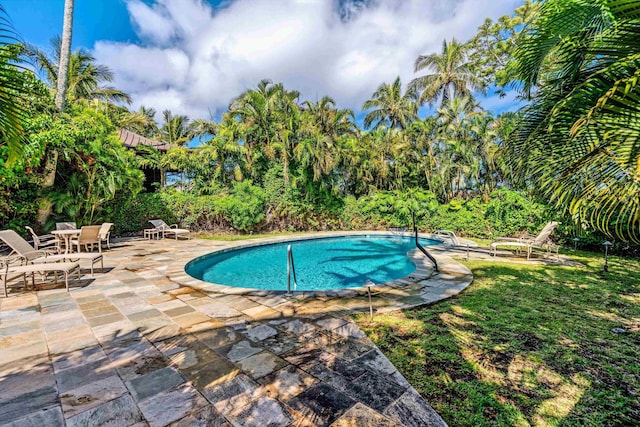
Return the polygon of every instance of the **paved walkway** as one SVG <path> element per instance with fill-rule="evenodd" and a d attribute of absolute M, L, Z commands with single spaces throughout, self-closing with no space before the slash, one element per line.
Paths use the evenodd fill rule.
<path fill-rule="evenodd" d="M 61 286 L 29 293 L 15 288 L 8 298 L 0 298 L 0 422 L 7 425 L 70 426 L 90 425 L 213 426 L 396 426 L 440 426 L 445 424 L 347 315 L 369 309 L 364 290 L 335 293 L 298 294 L 292 298 L 272 292 L 251 291 L 206 284 L 183 273 L 186 261 L 210 251 L 248 244 L 193 239 L 189 241 L 164 240 L 160 241 L 128 240 L 112 246 L 104 255 L 108 271 L 72 284 L 69 294 Z M 448 257 L 438 257 L 442 272 L 432 275 L 418 254 L 414 254 L 420 267 L 412 277 L 375 290 L 373 301 L 378 312 L 410 307 L 442 299 L 462 291 L 472 280 L 470 271 Z"/>

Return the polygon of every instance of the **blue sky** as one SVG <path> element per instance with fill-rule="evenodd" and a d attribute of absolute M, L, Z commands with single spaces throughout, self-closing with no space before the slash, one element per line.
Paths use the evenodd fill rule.
<path fill-rule="evenodd" d="M 138 42 L 139 40 L 131 24 L 125 1 L 121 0 L 77 0 L 75 4 L 73 34 L 72 44 L 74 48 L 82 47 L 91 49 L 97 40 L 105 39 L 122 42 Z M 19 34 L 27 41 L 42 47 L 48 47 L 50 39 L 62 32 L 64 0 L 3 0 L 3 4 Z"/>
<path fill-rule="evenodd" d="M 417 55 L 439 51 L 444 38 L 469 39 L 485 18 L 494 18 L 511 13 L 521 0 L 381 0 L 374 2 L 351 0 L 227 0 L 215 9 L 209 2 L 198 0 L 75 0 L 73 47 L 89 49 L 100 63 L 108 65 L 115 73 L 114 85 L 133 96 L 133 110 L 142 105 L 161 111 L 165 109 L 192 117 L 217 118 L 235 96 L 265 78 L 283 82 L 287 88 L 300 90 L 304 99 L 316 100 L 325 95 L 331 95 L 341 107 L 349 107 L 358 113 L 362 104 L 382 82 L 391 82 L 398 74 L 406 85 L 415 75 L 412 68 Z M 28 42 L 47 48 L 50 39 L 61 32 L 64 0 L 3 0 L 3 4 L 19 34 Z M 490 96 L 482 104 L 497 112 L 513 107 L 512 99 L 503 100 Z"/>

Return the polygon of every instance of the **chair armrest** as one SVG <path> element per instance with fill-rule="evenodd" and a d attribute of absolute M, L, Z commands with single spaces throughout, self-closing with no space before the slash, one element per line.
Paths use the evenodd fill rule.
<path fill-rule="evenodd" d="M 44 250 L 38 250 L 36 251 L 32 251 L 24 253 L 20 256 L 23 256 L 27 261 L 33 259 L 42 257 L 46 258 L 49 254 Z"/>
<path fill-rule="evenodd" d="M 9 267 L 13 265 L 23 265 L 27 263 L 27 259 L 24 256 L 20 255 L 11 255 L 4 257 L 0 257 L 0 268 L 5 268 L 3 269 L 8 270 Z"/>
<path fill-rule="evenodd" d="M 168 227 L 173 228 L 177 229 L 178 228 L 178 224 L 172 224 Z"/>

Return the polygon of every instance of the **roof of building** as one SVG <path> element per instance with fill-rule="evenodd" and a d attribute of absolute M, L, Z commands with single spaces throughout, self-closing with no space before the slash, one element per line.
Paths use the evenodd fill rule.
<path fill-rule="evenodd" d="M 153 147 L 161 151 L 167 151 L 172 145 L 152 140 L 142 136 L 130 131 L 123 129 L 119 129 L 119 138 L 123 143 L 124 146 L 130 148 L 134 148 L 139 145 L 144 145 Z"/>

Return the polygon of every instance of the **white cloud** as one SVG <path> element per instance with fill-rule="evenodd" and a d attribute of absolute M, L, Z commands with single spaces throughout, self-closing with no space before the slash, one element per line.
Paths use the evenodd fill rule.
<path fill-rule="evenodd" d="M 108 64 L 116 74 L 114 85 L 132 94 L 135 109 L 141 104 L 161 110 L 169 107 L 175 113 L 188 114 L 192 117 L 209 117 L 210 113 L 224 111 L 232 99 L 264 78 L 284 83 L 287 88 L 299 90 L 304 98 L 313 99 L 328 95 L 336 99 L 341 107 L 349 107 L 359 111 L 362 104 L 382 82 L 391 82 L 399 74 L 405 84 L 414 77 L 413 64 L 417 55 L 440 51 L 443 38 L 467 40 L 486 17 L 494 18 L 512 12 L 520 0 L 284 0 L 231 0 L 216 9 L 203 0 L 158 0 L 150 6 L 138 0 L 129 0 L 127 5 L 132 21 L 141 41 L 139 45 L 102 41 L 95 43 L 94 54 L 100 63 Z"/>

